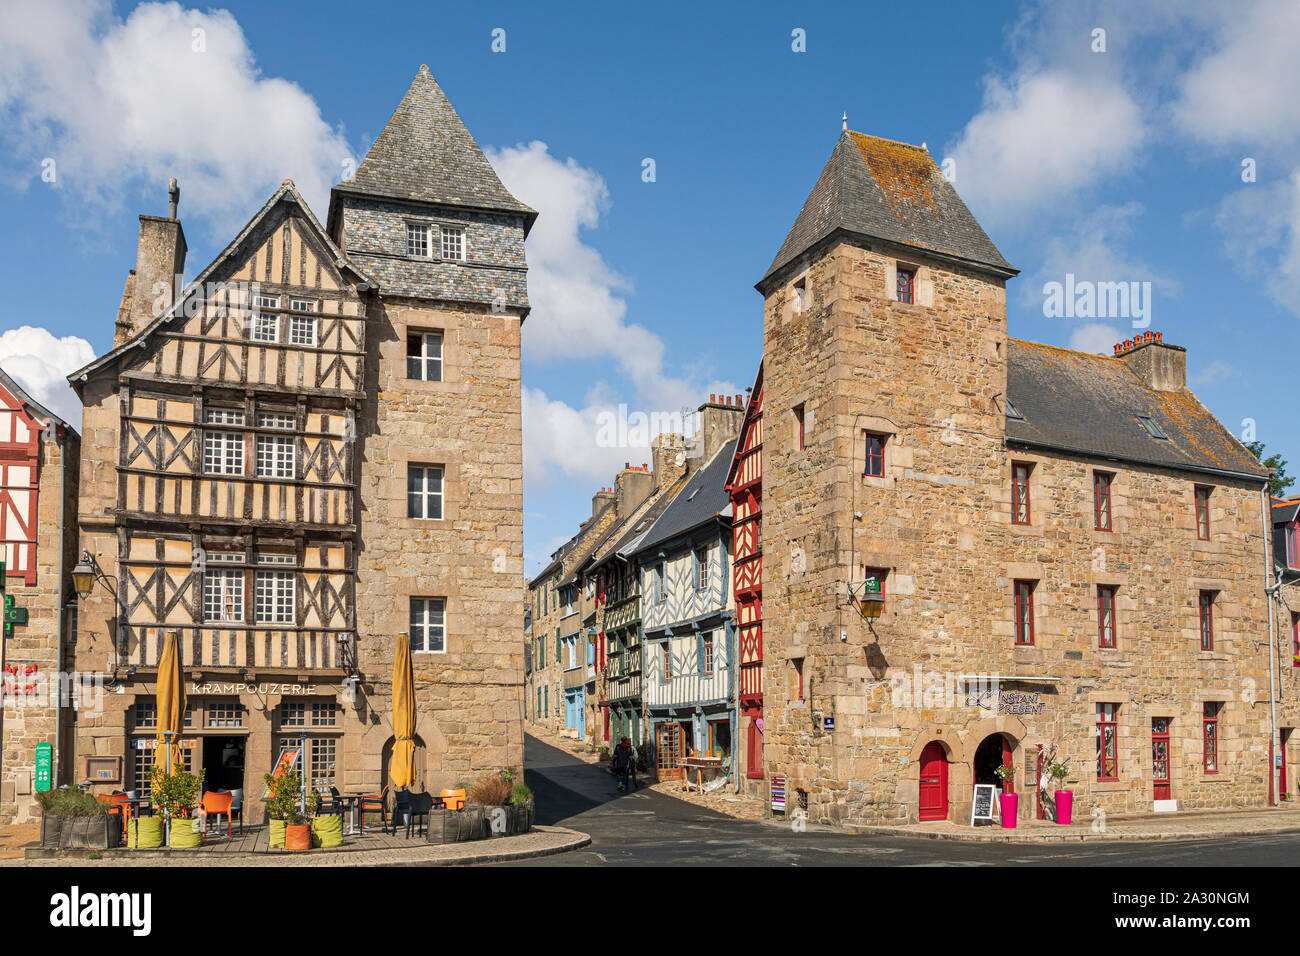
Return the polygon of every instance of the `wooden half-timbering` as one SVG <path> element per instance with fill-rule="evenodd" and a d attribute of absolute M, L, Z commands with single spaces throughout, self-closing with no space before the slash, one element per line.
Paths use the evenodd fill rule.
<path fill-rule="evenodd" d="M 760 366 L 739 437 L 728 485 L 733 507 L 733 555 L 734 587 L 737 615 L 738 671 L 738 701 L 742 709 L 761 718 L 763 689 L 761 496 L 762 492 L 762 370 Z"/>
<path fill-rule="evenodd" d="M 3 543 L 3 556 L 6 577 L 21 577 L 27 585 L 35 585 L 37 570 L 38 498 L 41 460 L 40 435 L 45 423 L 35 418 L 27 408 L 22 398 L 0 385 L 0 539 Z"/>

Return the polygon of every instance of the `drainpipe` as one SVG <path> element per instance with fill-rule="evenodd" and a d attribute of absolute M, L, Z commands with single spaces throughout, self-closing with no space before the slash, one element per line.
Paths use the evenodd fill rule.
<path fill-rule="evenodd" d="M 56 606 L 57 662 L 58 685 L 60 694 L 63 684 L 61 677 L 64 672 L 65 612 L 65 513 L 68 442 L 67 431 L 56 428 L 56 440 L 60 449 L 60 488 L 58 529 L 59 529 L 56 589 L 57 602 Z M 51 782 L 53 790 L 60 785 L 64 763 L 63 744 L 63 723 L 62 700 L 56 707 L 54 759 Z"/>
<path fill-rule="evenodd" d="M 1268 751 L 1269 791 L 1269 806 L 1276 806 L 1278 802 L 1276 793 L 1277 781 L 1274 753 L 1278 737 L 1276 713 L 1276 638 L 1273 603 L 1275 594 L 1282 584 L 1280 574 L 1275 584 L 1268 584 L 1272 579 L 1272 564 L 1270 558 L 1272 531 L 1268 505 L 1268 488 L 1266 484 L 1261 491 L 1261 502 L 1264 533 L 1265 581 L 1265 592 L 1268 609 L 1269 679 L 1270 691 L 1270 726 L 1271 732 Z"/>

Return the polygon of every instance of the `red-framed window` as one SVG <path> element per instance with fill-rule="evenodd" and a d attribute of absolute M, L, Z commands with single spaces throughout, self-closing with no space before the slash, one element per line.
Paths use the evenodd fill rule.
<path fill-rule="evenodd" d="M 1098 600 L 1099 648 L 1115 649 L 1117 631 L 1115 611 L 1117 587 L 1113 586 L 1102 585 L 1097 588 Z"/>
<path fill-rule="evenodd" d="M 1111 484 L 1113 477 L 1111 473 L 1096 471 L 1094 475 L 1094 500 L 1095 526 L 1096 530 L 1107 531 L 1112 531 L 1111 502 Z"/>
<path fill-rule="evenodd" d="M 1030 493 L 1029 477 L 1032 465 L 1024 463 L 1012 463 L 1012 523 L 1027 525 L 1031 523 Z"/>
<path fill-rule="evenodd" d="M 1096 734 L 1097 764 L 1097 777 L 1098 781 L 1118 780 L 1118 715 L 1119 705 L 1114 703 L 1097 703 L 1096 708 L 1097 729 Z"/>
<path fill-rule="evenodd" d="M 867 433 L 865 443 L 866 447 L 864 471 L 864 475 L 882 477 L 884 472 L 884 459 L 883 450 L 885 442 L 885 436 L 871 433 Z"/>
<path fill-rule="evenodd" d="M 1195 493 L 1197 536 L 1200 540 L 1210 540 L 1210 514 L 1209 503 L 1211 488 L 1206 486 L 1196 486 Z"/>
<path fill-rule="evenodd" d="M 896 271 L 897 279 L 897 300 L 902 303 L 913 304 L 916 270 L 898 267 Z"/>
<path fill-rule="evenodd" d="M 1292 612 L 1291 619 L 1293 630 L 1293 666 L 1300 667 L 1300 613 Z"/>
<path fill-rule="evenodd" d="M 1034 642 L 1034 629 L 1033 596 L 1035 582 L 1027 580 L 1015 580 L 1014 585 L 1014 610 L 1015 644 L 1019 646 L 1032 646 Z"/>
<path fill-rule="evenodd" d="M 864 573 L 864 579 L 873 579 L 878 582 L 878 589 L 882 599 L 881 608 L 882 614 L 886 607 L 886 581 L 888 573 L 888 569 L 876 568 L 865 568 Z"/>
<path fill-rule="evenodd" d="M 1287 567 L 1292 568 L 1300 568 L 1300 525 L 1292 524 L 1285 528 L 1285 539 L 1287 559 Z"/>
<path fill-rule="evenodd" d="M 1218 763 L 1219 717 L 1221 704 L 1217 702 L 1204 702 L 1203 710 L 1204 773 L 1211 774 L 1218 772 Z"/>
<path fill-rule="evenodd" d="M 796 437 L 797 443 L 796 448 L 801 451 L 805 449 L 805 406 L 802 403 L 793 409 L 796 422 Z"/>
<path fill-rule="evenodd" d="M 1201 590 L 1198 597 L 1200 644 L 1201 650 L 1211 652 L 1214 648 L 1214 635 L 1213 614 L 1215 591 Z"/>
<path fill-rule="evenodd" d="M 804 701 L 804 696 L 803 669 L 804 661 L 802 658 L 792 659 L 792 663 L 795 673 L 797 694 L 796 701 Z"/>

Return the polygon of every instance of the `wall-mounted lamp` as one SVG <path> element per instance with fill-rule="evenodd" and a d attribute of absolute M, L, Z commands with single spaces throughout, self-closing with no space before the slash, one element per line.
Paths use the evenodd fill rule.
<path fill-rule="evenodd" d="M 878 578 L 873 577 L 857 582 L 848 582 L 848 602 L 854 606 L 864 618 L 875 619 L 880 617 L 883 609 L 884 598 Z"/>
<path fill-rule="evenodd" d="M 116 599 L 116 590 L 110 578 L 99 567 L 94 556 L 87 549 L 83 549 L 80 561 L 72 570 L 72 576 L 75 590 L 79 598 L 83 600 L 89 597 L 92 592 L 96 580 L 102 580 Z"/>

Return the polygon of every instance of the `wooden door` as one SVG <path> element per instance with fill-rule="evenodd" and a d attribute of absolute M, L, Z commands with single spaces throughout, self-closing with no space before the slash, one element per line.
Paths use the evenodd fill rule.
<path fill-rule="evenodd" d="M 920 821 L 945 820 L 948 814 L 948 767 L 944 750 L 938 742 L 930 742 L 923 751 L 920 760 L 919 812 Z"/>
<path fill-rule="evenodd" d="M 659 780 L 681 779 L 682 771 L 680 761 L 682 757 L 683 737 L 680 724 L 673 722 L 659 724 L 656 729 L 656 769 Z"/>
<path fill-rule="evenodd" d="M 1156 717 L 1152 719 L 1153 796 L 1155 800 L 1171 800 L 1169 745 L 1169 732 L 1170 718 Z"/>

